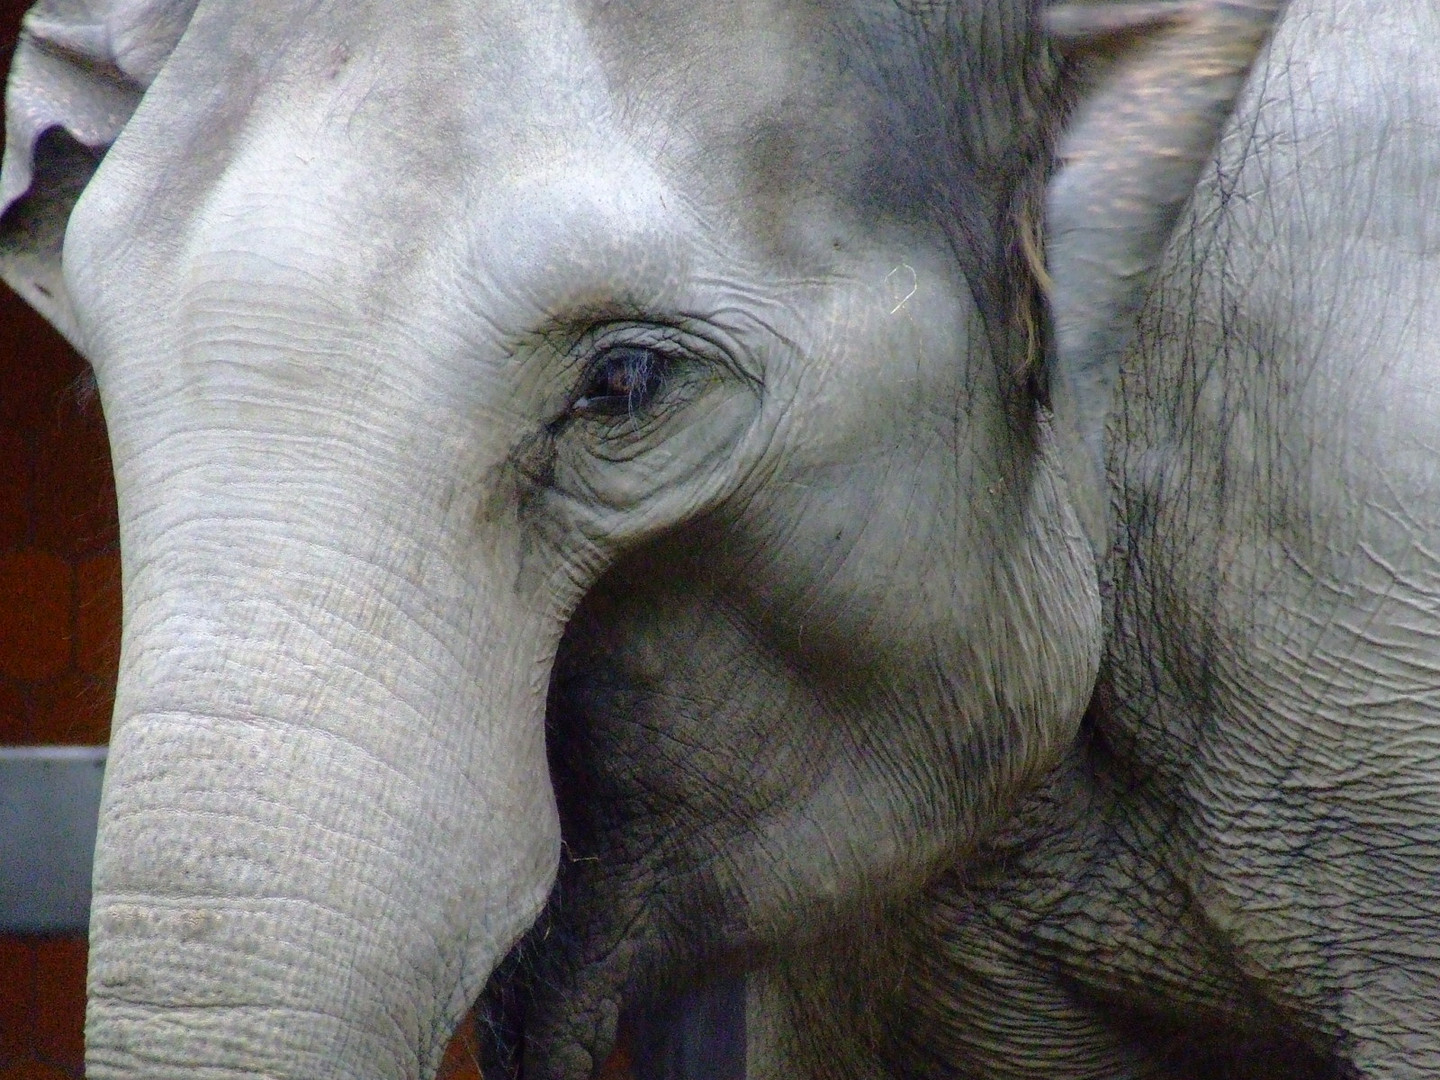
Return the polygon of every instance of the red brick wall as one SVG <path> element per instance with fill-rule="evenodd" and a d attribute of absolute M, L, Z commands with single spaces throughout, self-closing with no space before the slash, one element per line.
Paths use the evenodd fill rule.
<path fill-rule="evenodd" d="M 0 744 L 70 743 L 106 743 L 119 637 L 120 589 L 114 494 L 104 422 L 85 363 L 8 289 L 0 302 L 0 457 Z"/>

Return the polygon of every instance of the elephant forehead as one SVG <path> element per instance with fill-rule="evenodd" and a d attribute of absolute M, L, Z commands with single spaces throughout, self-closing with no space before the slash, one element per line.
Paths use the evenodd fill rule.
<path fill-rule="evenodd" d="M 732 0 L 701 16 L 686 4 L 534 3 L 297 4 L 201 4 L 189 31 L 112 152 L 74 223 L 74 266 L 124 282 L 126 295 L 149 282 L 167 297 L 177 294 L 184 252 L 214 243 L 217 222 L 280 200 L 292 203 L 293 244 L 311 247 L 344 236 L 336 256 L 354 269 L 368 265 L 391 296 L 397 267 L 470 228 L 521 231 L 516 243 L 541 243 L 546 217 L 574 242 L 558 256 L 569 261 L 598 235 L 651 226 L 634 251 L 673 261 L 653 241 L 688 215 L 720 246 L 786 262 L 786 271 L 808 274 L 883 214 L 874 189 L 911 211 L 919 201 L 900 177 L 907 156 L 876 140 L 888 105 L 867 65 L 851 63 L 859 35 L 835 15 L 761 0 Z M 604 276 L 616 281 L 631 272 L 606 254 Z M 276 240 L 251 228 L 243 247 Z M 584 195 L 563 207 L 555 194 Z"/>

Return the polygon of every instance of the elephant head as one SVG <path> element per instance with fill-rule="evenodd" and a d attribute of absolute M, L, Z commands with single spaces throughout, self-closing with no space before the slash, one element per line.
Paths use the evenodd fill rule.
<path fill-rule="evenodd" d="M 672 1004 L 910 891 L 969 850 L 1070 740 L 1092 689 L 1103 631 L 1096 558 L 1106 543 L 1098 451 L 1113 374 L 1141 290 L 1277 4 L 1107 4 L 1042 13 L 1035 3 L 491 2 L 47 3 L 32 13 L 12 78 L 1 250 L 9 279 L 64 330 L 93 363 L 113 442 L 126 600 L 121 673 L 95 869 L 88 1031 L 90 1076 L 426 1076 L 461 1015 L 548 902 L 550 911 L 516 954 L 526 990 L 526 1075 L 582 1077 L 628 1022 L 643 1037 Z"/>

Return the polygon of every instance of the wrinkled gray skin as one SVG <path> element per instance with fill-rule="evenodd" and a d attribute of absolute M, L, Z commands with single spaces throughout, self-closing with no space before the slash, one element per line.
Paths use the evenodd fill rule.
<path fill-rule="evenodd" d="M 1096 566 L 1106 500 L 1087 467 L 1111 376 L 1084 341 L 1122 342 L 1166 214 L 1129 229 L 1124 213 L 1174 201 L 1144 157 L 1215 133 L 1173 135 L 1186 111 L 1145 99 L 1144 140 L 1114 144 L 1108 185 L 1086 172 L 1143 32 L 1106 45 L 1092 80 L 1069 80 L 1024 5 L 308 4 L 235 4 L 115 4 L 115 24 L 32 52 L 18 86 L 65 105 L 84 97 L 45 65 L 69 51 L 114 94 L 70 131 L 97 150 L 121 133 L 69 219 L 61 274 L 53 250 L 86 159 L 69 142 L 39 141 L 35 187 L 8 215 L 7 274 L 94 362 L 114 446 L 127 593 L 122 672 L 96 868 L 87 1070 L 92 1077 L 428 1075 L 458 1017 L 545 907 L 492 986 L 495 1024 L 522 1028 L 527 1077 L 584 1077 L 627 1025 L 643 1052 L 668 1002 L 746 971 L 750 1074 L 1168 1075 L 1171 1034 L 1119 1012 L 1220 1030 L 1220 1050 L 1256 1035 L 1289 1065 L 1340 1054 L 1375 1076 L 1426 1072 L 1425 944 L 1436 918 L 1386 908 L 1440 895 L 1426 877 L 1425 736 L 1406 688 L 1424 685 L 1425 420 L 1418 228 L 1375 237 L 1322 226 L 1275 187 L 1186 234 L 1123 387 L 1115 465 L 1118 546 Z M 1379 177 L 1332 127 L 1317 134 L 1337 208 L 1421 206 L 1425 163 L 1401 153 Z M 1047 225 L 1058 327 L 1050 358 L 1024 251 L 1055 153 L 1064 104 L 1094 96 L 1067 134 Z M 1376 293 L 1352 296 L 1351 245 L 1364 245 Z M 1247 145 L 1261 174 L 1288 162 L 1269 133 Z M 1107 638 L 1109 662 L 1091 724 L 1075 739 Z M 1011 817 L 1025 789 L 1053 769 L 1057 777 Z M 1276 89 L 1288 108 L 1312 79 Z"/>
<path fill-rule="evenodd" d="M 1117 626 L 1109 644 L 1104 702 L 1074 774 L 1088 808 L 1063 842 L 1052 838 L 1027 855 L 1079 887 L 1062 901 L 1028 892 L 1002 920 L 1031 955 L 1072 975 L 1093 1016 L 1121 1002 L 1210 1025 L 1279 1026 L 1348 1075 L 1411 1079 L 1440 1075 L 1440 486 L 1440 277 L 1433 268 L 1440 243 L 1440 62 L 1429 44 L 1440 38 L 1440 13 L 1430 4 L 1304 5 L 1289 15 L 1264 80 L 1256 79 L 1215 172 L 1203 186 L 1142 326 L 1142 351 L 1125 370 L 1115 442 L 1123 548 L 1116 570 Z M 1260 1075 L 1323 1075 L 1294 1054 L 1258 1067 Z M 1156 998 L 1134 990 L 1152 979 Z"/>
<path fill-rule="evenodd" d="M 1076 748 L 966 872 L 939 877 L 923 896 L 882 918 L 873 949 L 838 962 L 794 966 L 768 988 L 770 1013 L 790 1014 L 775 1038 L 809 1056 L 818 1075 L 885 1075 L 897 1060 L 928 1062 L 913 1074 L 997 1078 L 1432 1077 L 1440 1073 L 1440 580 L 1440 275 L 1440 111 L 1440 18 L 1431 6 L 1294 4 L 1173 244 L 1124 371 L 1111 434 L 1118 523 L 1111 630 L 1100 687 Z M 813 1007 L 815 981 L 850 984 L 859 970 L 884 991 L 853 996 L 822 1016 Z"/>

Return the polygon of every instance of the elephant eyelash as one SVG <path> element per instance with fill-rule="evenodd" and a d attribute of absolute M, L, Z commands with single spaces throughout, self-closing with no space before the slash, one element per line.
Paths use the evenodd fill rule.
<path fill-rule="evenodd" d="M 630 345 L 618 345 L 602 351 L 591 363 L 580 392 L 569 408 L 572 415 L 598 418 L 631 417 L 644 410 L 658 397 L 677 363 L 674 357 L 654 348 Z"/>

